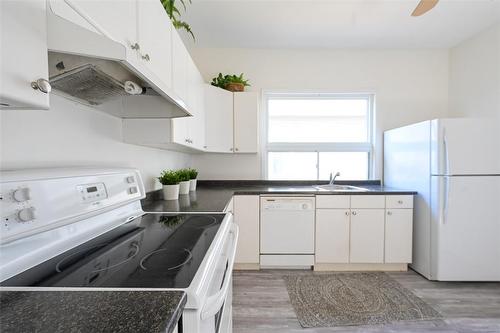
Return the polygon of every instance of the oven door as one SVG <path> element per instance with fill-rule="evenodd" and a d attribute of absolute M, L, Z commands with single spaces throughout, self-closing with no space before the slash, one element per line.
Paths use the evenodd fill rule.
<path fill-rule="evenodd" d="M 239 230 L 237 225 L 233 223 L 227 237 L 220 259 L 217 264 L 216 271 L 211 283 L 209 296 L 207 298 L 201 309 L 200 315 L 201 319 L 200 331 L 210 333 L 228 333 L 232 331 L 232 274 L 234 263 Z"/>

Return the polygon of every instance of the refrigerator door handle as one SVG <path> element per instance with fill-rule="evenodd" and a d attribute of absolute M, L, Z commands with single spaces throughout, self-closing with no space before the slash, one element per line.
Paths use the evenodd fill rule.
<path fill-rule="evenodd" d="M 443 149 L 444 167 L 443 174 L 446 175 L 450 174 L 449 173 L 449 160 L 448 147 L 445 129 L 443 127 L 443 133 L 442 131 L 443 139 Z"/>
<path fill-rule="evenodd" d="M 443 190 L 442 197 L 443 195 L 442 215 L 442 224 L 446 224 L 446 220 L 448 211 L 449 189 L 450 185 L 449 184 L 449 177 L 444 175 L 443 180 Z"/>

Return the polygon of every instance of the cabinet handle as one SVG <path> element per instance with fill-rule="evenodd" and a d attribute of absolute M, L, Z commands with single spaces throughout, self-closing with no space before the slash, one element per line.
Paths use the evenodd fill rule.
<path fill-rule="evenodd" d="M 391 216 L 393 214 L 391 213 L 393 212 L 389 211 L 388 210 L 387 215 Z"/>
<path fill-rule="evenodd" d="M 150 61 L 150 57 L 149 54 L 144 54 L 146 55 L 141 55 L 142 59 L 143 59 L 149 62 Z"/>
<path fill-rule="evenodd" d="M 233 148 L 228 149 L 231 151 L 233 151 Z"/>
<path fill-rule="evenodd" d="M 237 148 L 235 148 L 235 151 L 239 151 L 239 149 Z"/>
<path fill-rule="evenodd" d="M 140 46 L 136 41 L 136 43 L 131 45 L 131 49 L 136 50 L 140 50 Z"/>
<path fill-rule="evenodd" d="M 352 215 L 357 215 L 356 211 L 354 211 L 353 210 Z"/>
<path fill-rule="evenodd" d="M 345 215 L 348 216 L 350 215 L 348 210 L 347 212 L 346 210 Z"/>
<path fill-rule="evenodd" d="M 396 201 L 399 203 L 397 204 L 403 204 L 403 201 L 401 200 Z"/>
<path fill-rule="evenodd" d="M 35 81 L 31 82 L 31 86 L 34 90 L 38 90 L 46 94 L 48 94 L 51 90 L 51 85 L 49 81 L 45 79 L 41 78 L 40 78 Z"/>

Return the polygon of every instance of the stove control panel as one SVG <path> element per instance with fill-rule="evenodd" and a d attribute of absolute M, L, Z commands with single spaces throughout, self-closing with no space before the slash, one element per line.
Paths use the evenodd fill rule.
<path fill-rule="evenodd" d="M 145 196 L 144 187 L 139 172 L 133 169 L 64 169 L 59 175 L 56 170 L 11 171 L 2 173 L 0 187 L 0 210 L 1 214 L 0 227 L 0 245 L 25 237 L 65 225 L 96 215 L 98 211 L 107 211 L 130 202 L 138 201 Z"/>
<path fill-rule="evenodd" d="M 103 199 L 107 198 L 107 194 L 105 184 L 103 183 L 98 183 L 96 184 L 78 185 L 77 190 L 81 197 L 82 202 L 86 203 L 88 202 L 92 202 L 99 201 Z"/>

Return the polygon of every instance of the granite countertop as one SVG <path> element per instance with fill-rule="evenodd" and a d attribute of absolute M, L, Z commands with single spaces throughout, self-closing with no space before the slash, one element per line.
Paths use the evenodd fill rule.
<path fill-rule="evenodd" d="M 312 186 L 317 184 L 317 182 L 301 181 L 198 181 L 198 186 L 196 191 L 192 192 L 188 195 L 181 195 L 178 200 L 162 200 L 160 191 L 148 193 L 148 197 L 143 202 L 143 209 L 147 212 L 223 212 L 233 195 L 347 195 L 414 195 L 418 193 L 411 190 L 405 190 L 381 186 L 379 181 L 339 181 L 335 184 L 359 186 L 368 191 L 329 191 L 319 190 Z"/>
<path fill-rule="evenodd" d="M 172 332 L 176 325 L 183 311 L 186 301 L 186 294 L 181 291 L 40 291 L 11 291 L 1 290 L 0 295 L 0 331 L 4 333 L 11 332 L 48 332 L 52 333 L 63 332 Z"/>

